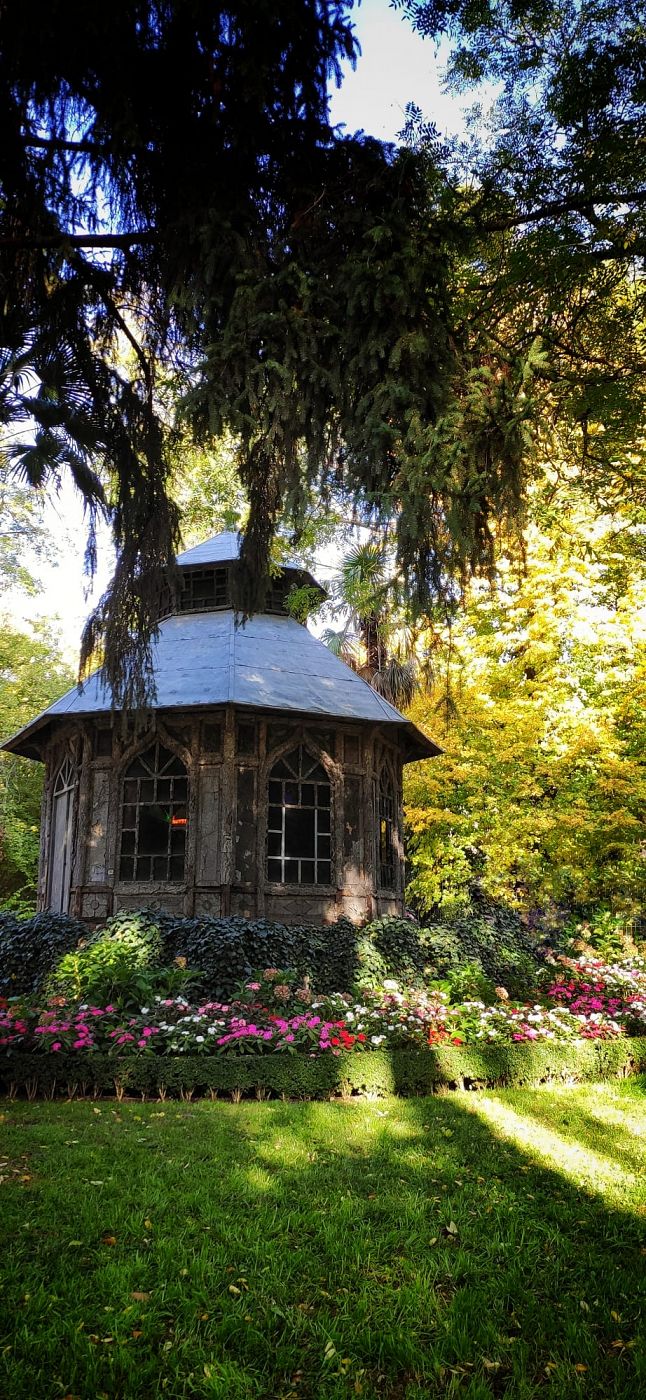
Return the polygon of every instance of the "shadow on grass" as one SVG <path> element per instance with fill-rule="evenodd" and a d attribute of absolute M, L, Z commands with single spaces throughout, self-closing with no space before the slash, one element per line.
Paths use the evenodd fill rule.
<path fill-rule="evenodd" d="M 31 1191 L 26 1214 L 39 1233 L 29 1244 L 14 1220 L 4 1248 L 8 1306 L 19 1310 L 2 1395 L 9 1400 L 56 1400 L 63 1395 L 223 1400 L 426 1400 L 432 1396 L 474 1400 L 597 1397 L 601 1400 L 633 1400 L 645 1383 L 635 1339 L 639 1316 L 640 1225 L 637 1195 L 627 1182 L 625 1200 L 595 1173 L 599 1144 L 585 1186 L 570 1179 L 568 1160 L 547 1165 L 534 1145 L 513 1141 L 481 1113 L 489 1102 L 509 1108 L 532 1129 L 549 1126 L 551 1152 L 566 1138 L 584 1158 L 592 1140 L 578 1108 L 564 1124 L 565 1098 L 541 1092 L 339 1104 L 125 1104 L 119 1109 L 87 1104 L 15 1105 L 25 1144 L 51 1136 L 77 1174 L 69 1181 L 52 1179 L 49 1197 Z M 77 1256 L 66 1244 L 83 1238 L 86 1180 L 93 1229 L 109 1225 L 116 1243 L 89 1245 Z M 118 1319 L 136 1290 L 146 1299 L 135 1342 L 117 1337 Z M 23 1294 L 34 1294 L 38 1274 L 47 1281 L 29 1327 L 20 1325 Z M 610 1131 L 603 1160 L 620 1173 L 623 1163 Z M 111 1341 L 103 1343 L 100 1329 L 110 1327 Z"/>

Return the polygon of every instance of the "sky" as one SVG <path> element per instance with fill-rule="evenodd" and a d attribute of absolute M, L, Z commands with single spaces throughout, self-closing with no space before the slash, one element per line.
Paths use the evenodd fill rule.
<path fill-rule="evenodd" d="M 351 133 L 361 130 L 384 141 L 395 141 L 404 124 L 406 104 L 413 102 L 436 124 L 442 134 L 463 129 L 463 104 L 443 91 L 441 76 L 442 54 L 436 55 L 435 45 L 415 34 L 407 21 L 390 7 L 389 0 L 363 0 L 353 13 L 353 24 L 362 50 L 354 71 L 347 64 L 342 85 L 331 93 L 331 119 Z M 50 500 L 46 510 L 47 526 L 61 545 L 58 565 L 39 571 L 44 590 L 33 600 L 16 600 L 15 617 L 58 617 L 65 656 L 73 667 L 77 664 L 80 635 L 88 611 L 107 586 L 114 561 L 108 528 L 99 531 L 99 569 L 91 592 L 83 568 L 85 532 L 81 502 L 71 486 L 64 483 L 58 496 Z"/>

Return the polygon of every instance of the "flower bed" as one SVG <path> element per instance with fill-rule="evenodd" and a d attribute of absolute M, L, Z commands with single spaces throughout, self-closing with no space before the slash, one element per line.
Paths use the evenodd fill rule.
<path fill-rule="evenodd" d="M 117 1055 L 252 1055 L 301 1052 L 311 1056 L 401 1048 L 421 1049 L 446 1044 L 461 1045 L 606 1040 L 646 1031 L 646 969 L 642 960 L 609 966 L 588 960 L 555 959 L 542 997 L 520 1004 L 511 1001 L 503 987 L 496 988 L 498 1000 L 493 1006 L 475 999 L 451 1006 L 447 992 L 437 985 L 426 992 L 404 992 L 388 981 L 380 990 L 362 992 L 359 1000 L 341 992 L 317 998 L 310 988 L 290 985 L 290 975 L 271 968 L 244 986 L 238 998 L 230 1003 L 212 1001 L 192 1006 L 184 997 L 160 998 L 129 1013 L 114 1003 L 103 1006 L 71 1003 L 54 996 L 45 1007 L 32 1003 L 4 1003 L 0 1008 L 0 1050 L 57 1054 L 99 1052 Z"/>

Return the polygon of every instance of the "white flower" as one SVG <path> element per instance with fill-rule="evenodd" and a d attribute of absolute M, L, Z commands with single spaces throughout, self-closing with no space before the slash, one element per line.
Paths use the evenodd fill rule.
<path fill-rule="evenodd" d="M 203 1036 L 196 1036 L 196 1043 L 204 1043 L 205 1037 Z"/>
<path fill-rule="evenodd" d="M 140 1011 L 143 1016 L 144 1015 L 148 1014 L 150 1008 L 146 1006 L 144 1006 L 140 1008 Z"/>

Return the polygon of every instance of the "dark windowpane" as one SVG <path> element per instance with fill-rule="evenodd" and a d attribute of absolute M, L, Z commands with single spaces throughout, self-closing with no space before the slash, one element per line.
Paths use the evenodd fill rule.
<path fill-rule="evenodd" d="M 330 788 L 328 784 L 319 784 L 317 788 L 317 802 L 319 806 L 329 808 L 330 806 Z"/>
<path fill-rule="evenodd" d="M 172 855 L 183 855 L 185 848 L 185 828 L 171 828 L 170 843 L 170 850 Z"/>
<path fill-rule="evenodd" d="M 284 802 L 286 806 L 297 806 L 299 802 L 299 784 L 296 782 L 285 782 L 284 787 Z"/>
<path fill-rule="evenodd" d="M 167 878 L 167 861 L 165 856 L 161 857 L 157 857 L 152 859 L 152 878 L 155 880 L 163 880 Z"/>
<path fill-rule="evenodd" d="M 285 814 L 285 855 L 291 857 L 308 857 L 313 858 L 315 854 L 315 819 L 313 810 L 299 808 L 292 810 L 287 810 Z"/>
<path fill-rule="evenodd" d="M 123 828 L 134 828 L 136 825 L 136 806 L 132 805 L 128 805 L 123 807 Z"/>
<path fill-rule="evenodd" d="M 177 776 L 185 779 L 185 770 L 182 761 L 175 755 L 160 749 L 160 760 L 159 771 L 165 776 Z"/>
<path fill-rule="evenodd" d="M 268 876 L 271 881 L 280 882 L 282 878 L 281 862 L 280 859 L 268 859 Z"/>
<path fill-rule="evenodd" d="M 157 786 L 157 798 L 159 802 L 170 802 L 171 796 L 171 779 L 168 778 L 158 779 Z"/>
<path fill-rule="evenodd" d="M 149 880 L 151 877 L 151 859 L 148 857 L 142 857 L 137 860 L 135 878 L 138 880 Z"/>
<path fill-rule="evenodd" d="M 173 784 L 173 797 L 175 801 L 186 801 L 188 793 L 188 780 L 185 778 L 175 778 Z"/>
<path fill-rule="evenodd" d="M 153 802 L 155 799 L 155 783 L 153 779 L 148 779 L 142 780 L 140 784 L 140 792 L 139 799 L 141 803 Z"/>
<path fill-rule="evenodd" d="M 284 760 L 280 760 L 274 767 L 272 770 L 272 778 L 285 778 L 292 777 L 293 773 Z"/>
<path fill-rule="evenodd" d="M 279 781 L 269 781 L 269 802 L 282 804 L 282 783 Z"/>
<path fill-rule="evenodd" d="M 132 855 L 135 851 L 135 831 L 124 831 L 122 838 L 122 853 L 125 855 Z"/>
<path fill-rule="evenodd" d="M 281 853 L 281 832 L 269 832 L 268 836 L 267 844 L 268 856 L 279 856 Z"/>
<path fill-rule="evenodd" d="M 315 880 L 315 868 L 314 861 L 306 861 L 301 861 L 301 883 L 308 883 L 313 884 Z"/>
<path fill-rule="evenodd" d="M 317 814 L 318 829 L 319 833 L 326 833 L 330 831 L 330 813 L 329 809 L 323 809 L 319 807 Z"/>
<path fill-rule="evenodd" d="M 285 860 L 285 883 L 298 883 L 298 860 Z"/>
<path fill-rule="evenodd" d="M 134 861 L 132 858 L 122 857 L 120 863 L 120 880 L 132 880 L 134 877 Z"/>
<path fill-rule="evenodd" d="M 136 758 L 129 766 L 128 771 L 129 777 L 134 778 L 144 776 L 148 776 L 150 772 L 150 768 L 145 764 L 143 757 Z"/>
<path fill-rule="evenodd" d="M 221 748 L 221 726 L 218 724 L 205 724 L 203 729 L 205 747 L 213 752 L 219 752 Z"/>
<path fill-rule="evenodd" d="M 155 855 L 167 852 L 169 839 L 169 821 L 159 807 L 142 807 L 140 814 L 139 829 L 139 850 L 144 855 Z"/>
<path fill-rule="evenodd" d="M 138 793 L 138 782 L 135 780 L 127 780 L 124 784 L 124 801 L 128 803 L 137 801 Z"/>
<path fill-rule="evenodd" d="M 317 869 L 317 884 L 327 884 L 331 883 L 331 867 L 330 862 L 319 862 Z"/>
<path fill-rule="evenodd" d="M 302 784 L 301 789 L 301 804 L 304 806 L 315 806 L 315 790 L 313 784 Z"/>
<path fill-rule="evenodd" d="M 170 876 L 171 880 L 182 880 L 184 877 L 184 855 L 179 856 L 172 856 L 170 863 Z"/>
<path fill-rule="evenodd" d="M 318 849 L 317 853 L 320 858 L 330 858 L 330 843 L 331 839 L 329 835 L 319 835 L 318 842 Z"/>
<path fill-rule="evenodd" d="M 282 807 L 271 806 L 268 810 L 268 825 L 270 830 L 282 831 Z"/>
<path fill-rule="evenodd" d="M 109 728 L 104 730 L 98 730 L 95 737 L 95 752 L 98 757 L 107 757 L 111 755 L 112 751 L 112 732 Z"/>
<path fill-rule="evenodd" d="M 245 755 L 250 755 L 255 753 L 256 743 L 256 737 L 255 726 L 252 724 L 238 724 L 237 743 L 238 753 Z"/>

